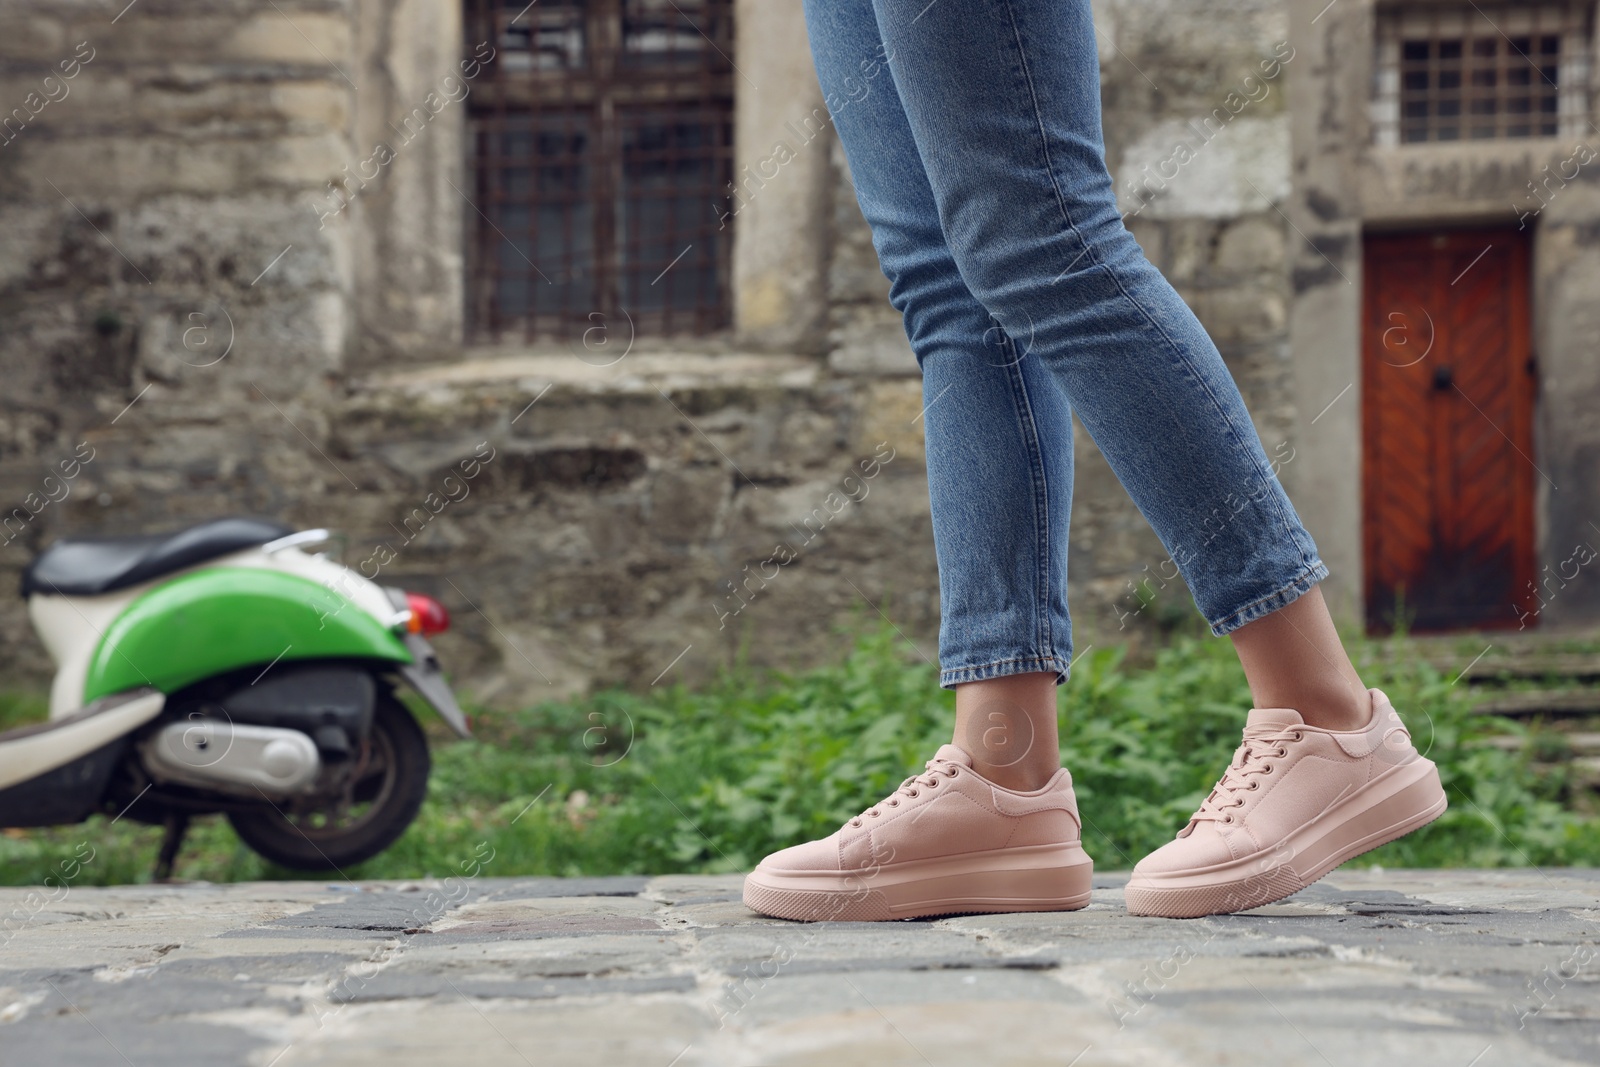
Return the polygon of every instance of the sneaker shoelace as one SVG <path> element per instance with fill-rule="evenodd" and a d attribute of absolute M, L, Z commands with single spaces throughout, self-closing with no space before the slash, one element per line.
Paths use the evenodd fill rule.
<path fill-rule="evenodd" d="M 850 826 L 861 827 L 863 818 L 880 817 L 883 806 L 898 807 L 902 797 L 917 798 L 922 788 L 936 788 L 941 780 L 955 777 L 960 773 L 955 765 L 946 761 L 930 760 L 925 765 L 925 771 L 908 777 L 894 792 L 884 799 L 850 820 Z"/>
<path fill-rule="evenodd" d="M 1302 740 L 1303 732 L 1300 727 L 1259 727 L 1247 731 L 1229 766 L 1192 818 L 1196 820 L 1214 820 L 1227 823 L 1233 822 L 1232 810 L 1242 806 L 1247 801 L 1243 794 L 1259 789 L 1259 776 L 1271 773 L 1273 768 L 1272 760 L 1288 757 L 1286 743 Z"/>

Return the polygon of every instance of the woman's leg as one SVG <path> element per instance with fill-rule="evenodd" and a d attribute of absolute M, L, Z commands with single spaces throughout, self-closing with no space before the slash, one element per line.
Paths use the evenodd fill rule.
<path fill-rule="evenodd" d="M 1181 571 L 1215 634 L 1233 633 L 1256 697 L 1298 708 L 1310 723 L 1338 728 L 1366 721 L 1366 698 L 1319 595 L 1299 605 L 1289 617 L 1271 618 L 1327 575 L 1311 540 L 1275 478 L 1242 400 L 1216 348 L 1181 298 L 1144 256 L 1122 222 L 1103 155 L 1095 32 L 1085 0 L 875 0 L 882 34 L 900 60 L 892 68 L 935 193 L 945 234 L 964 279 L 1021 350 L 1047 366 Z"/>
<path fill-rule="evenodd" d="M 1024 362 L 1046 367 L 1179 568 L 1213 631 L 1225 635 L 1297 599 L 1327 575 L 1313 543 L 1280 487 L 1227 367 L 1195 316 L 1145 256 L 1123 224 L 1103 156 L 1096 42 L 1087 0 L 873 0 L 883 38 L 895 57 L 890 67 L 931 185 L 946 242 L 969 289 L 1011 336 Z"/>
<path fill-rule="evenodd" d="M 1081 848 L 1077 808 L 1068 773 L 1061 768 L 1056 738 L 1055 685 L 1071 663 L 1070 631 L 1065 602 L 1066 545 L 1072 474 L 1070 416 L 1064 393 L 1044 365 L 1019 353 L 966 286 L 943 239 L 938 210 L 890 72 L 900 59 L 880 40 L 871 0 L 806 0 L 806 18 L 817 69 L 891 293 L 923 371 L 927 460 L 941 595 L 941 682 L 957 690 L 957 732 L 919 774 L 831 836 L 769 855 L 746 879 L 745 903 L 761 912 L 796 919 L 881 919 L 956 912 L 1072 909 L 1088 903 L 1091 862 Z"/>
<path fill-rule="evenodd" d="M 1413 750 L 1403 725 L 1380 692 L 1362 692 L 1319 597 L 1305 597 L 1328 572 L 1277 480 L 1230 374 L 1201 325 L 1124 228 L 1103 157 L 1095 32 L 1087 0 L 872 0 L 894 83 L 929 181 L 946 244 L 967 288 L 1001 325 L 1024 370 L 1036 363 L 1056 382 L 1169 552 L 1215 633 L 1232 634 L 1256 696 L 1278 705 L 1252 710 L 1236 760 L 1178 840 L 1142 861 L 1129 887 L 1130 909 L 1176 916 L 1256 906 L 1296 891 L 1351 856 L 1415 829 L 1444 809 L 1434 766 Z M 1040 421 L 1045 437 L 1064 437 L 1067 428 Z"/>
<path fill-rule="evenodd" d="M 968 289 L 945 243 L 935 200 L 891 73 L 901 60 L 880 39 L 871 0 L 814 0 L 805 6 L 817 70 L 883 270 L 923 375 L 926 453 L 941 602 L 940 659 L 942 684 L 957 691 L 956 739 L 995 780 L 1024 789 L 1042 786 L 1060 766 L 1055 737 L 1055 682 L 1064 677 L 1072 655 L 1066 599 L 1066 553 L 1073 473 L 1070 410 L 1056 380 L 1038 360 L 1024 358 Z M 1026 754 L 1018 747 L 1025 735 L 1031 739 Z"/>

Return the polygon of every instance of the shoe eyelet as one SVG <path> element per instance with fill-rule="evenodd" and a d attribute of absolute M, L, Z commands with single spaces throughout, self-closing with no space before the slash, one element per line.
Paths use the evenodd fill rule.
<path fill-rule="evenodd" d="M 953 779 L 957 777 L 960 772 L 958 768 L 952 766 L 946 773 L 946 777 Z"/>
<path fill-rule="evenodd" d="M 939 782 L 939 778 L 934 778 L 928 783 L 928 788 L 932 789 L 937 787 Z"/>
<path fill-rule="evenodd" d="M 1296 741 L 1302 740 L 1304 735 L 1302 731 L 1296 730 L 1292 735 L 1292 739 Z"/>
<path fill-rule="evenodd" d="M 1274 765 L 1270 764 L 1263 765 L 1262 772 L 1264 774 L 1271 774 L 1274 769 Z"/>
<path fill-rule="evenodd" d="M 1260 784 L 1258 779 L 1253 779 L 1249 788 L 1252 791 L 1258 790 Z"/>
<path fill-rule="evenodd" d="M 1227 825 L 1232 825 L 1235 821 L 1233 816 L 1229 814 L 1222 819 L 1222 822 Z"/>
<path fill-rule="evenodd" d="M 876 810 L 868 812 L 868 816 L 876 818 L 880 816 L 880 812 Z"/>
<path fill-rule="evenodd" d="M 907 794 L 910 798 L 915 798 L 920 795 L 920 791 L 913 791 Z"/>

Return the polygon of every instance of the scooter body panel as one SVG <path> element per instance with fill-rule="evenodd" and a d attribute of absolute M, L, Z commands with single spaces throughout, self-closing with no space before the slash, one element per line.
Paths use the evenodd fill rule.
<path fill-rule="evenodd" d="M 64 766 L 131 733 L 160 714 L 165 704 L 165 695 L 145 689 L 134 692 L 105 710 L 86 708 L 77 715 L 29 729 L 8 732 L 8 742 L 0 748 L 0 791 Z"/>
<path fill-rule="evenodd" d="M 147 688 L 105 698 L 67 717 L 6 732 L 0 748 L 0 827 L 47 826 L 80 821 L 97 809 L 115 767 L 121 762 L 134 732 L 157 718 L 164 709 L 165 695 Z"/>
<path fill-rule="evenodd" d="M 86 704 L 83 685 L 88 662 L 94 654 L 103 633 L 151 585 L 143 585 L 99 596 L 70 596 L 36 594 L 28 598 L 27 607 L 34 628 L 58 668 L 51 685 L 49 715 L 54 720 L 76 713 Z"/>
<path fill-rule="evenodd" d="M 408 665 L 414 658 L 400 638 L 366 610 L 338 610 L 340 598 L 320 583 L 303 576 L 265 567 L 206 567 L 154 586 L 132 602 L 107 627 L 85 667 L 82 694 L 83 701 L 143 685 L 169 693 L 205 678 L 257 664 L 325 658 L 368 659 Z"/>
<path fill-rule="evenodd" d="M 35 628 L 57 668 L 50 694 L 50 718 L 57 719 L 74 713 L 92 699 L 87 688 L 90 662 L 110 649 L 103 637 L 130 606 L 152 592 L 197 573 L 222 569 L 249 569 L 299 577 L 316 587 L 301 599 L 303 626 L 323 629 L 329 621 L 362 614 L 377 622 L 380 629 L 391 629 L 406 618 L 380 585 L 320 554 L 310 554 L 294 546 L 270 550 L 265 546 L 234 553 L 102 596 L 65 596 L 36 593 L 28 597 L 28 609 Z M 286 638 L 259 661 L 264 665 L 280 654 L 295 660 L 306 645 Z M 381 658 L 404 664 L 411 662 L 411 654 L 395 657 L 392 653 Z M 149 684 L 132 671 L 136 686 Z M 352 625 L 368 630 L 363 621 Z M 284 651 L 291 642 L 301 646 Z"/>

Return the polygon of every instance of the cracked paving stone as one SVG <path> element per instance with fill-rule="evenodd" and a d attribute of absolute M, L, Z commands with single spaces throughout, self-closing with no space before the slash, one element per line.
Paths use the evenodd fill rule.
<path fill-rule="evenodd" d="M 256 936 L 278 931 L 294 931 L 298 937 L 306 931 L 335 931 L 340 933 L 389 935 L 426 926 L 452 910 L 456 904 L 432 904 L 425 893 L 383 892 L 352 894 L 349 898 L 318 904 L 309 910 L 275 919 L 249 932 Z"/>
<path fill-rule="evenodd" d="M 431 940 L 451 942 L 490 941 L 566 937 L 574 934 L 597 933 L 640 932 L 659 933 L 662 929 L 660 924 L 651 920 L 627 916 L 557 915 L 524 920 L 512 919 L 461 922 L 442 930 L 432 931 Z"/>
<path fill-rule="evenodd" d="M 487 891 L 487 900 L 497 900 L 584 896 L 637 896 L 650 882 L 650 878 L 639 876 L 614 876 L 563 879 L 554 877 L 509 879 Z"/>
<path fill-rule="evenodd" d="M 573 937 L 495 941 L 487 940 L 453 943 L 438 940 L 414 941 L 405 952 L 397 954 L 385 973 L 438 973 L 459 976 L 465 974 L 506 978 L 661 975 L 681 969 L 693 942 L 665 935 L 646 936 L 630 933 L 620 935 L 592 934 Z"/>
<path fill-rule="evenodd" d="M 336 1003 L 425 998 L 463 995 L 467 997 L 534 1000 L 566 996 L 597 996 L 611 994 L 641 994 L 692 991 L 697 984 L 692 976 L 665 976 L 646 978 L 596 978 L 572 977 L 514 980 L 504 980 L 464 977 L 454 979 L 438 974 L 381 974 L 370 981 L 339 990 L 328 999 Z"/>

